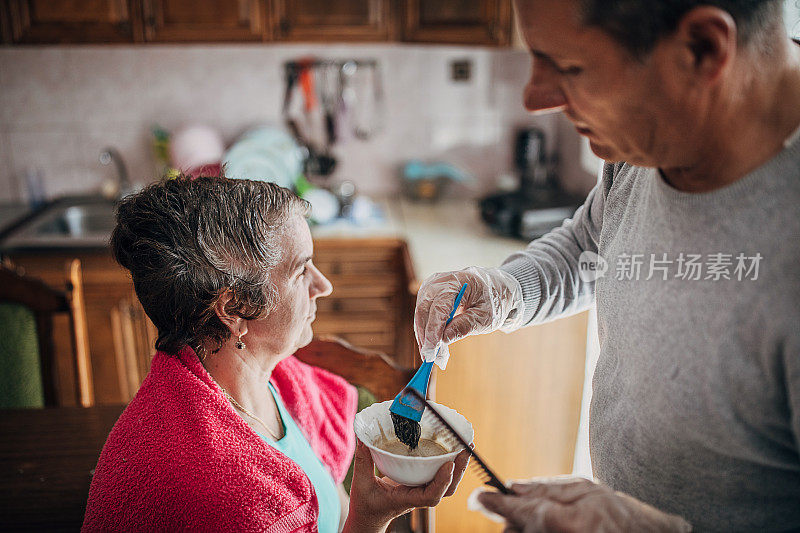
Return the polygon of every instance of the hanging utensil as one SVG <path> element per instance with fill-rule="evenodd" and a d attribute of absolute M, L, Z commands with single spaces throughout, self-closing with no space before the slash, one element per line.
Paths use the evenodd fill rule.
<path fill-rule="evenodd" d="M 353 126 L 353 133 L 359 140 L 367 140 L 382 129 L 384 112 L 382 79 L 377 63 L 368 63 L 363 65 L 358 65 L 353 80 L 355 99 L 355 104 Z"/>
<path fill-rule="evenodd" d="M 304 146 L 307 153 L 304 169 L 305 173 L 309 175 L 326 176 L 332 173 L 337 163 L 336 159 L 329 155 L 327 148 L 327 136 L 325 132 L 325 120 L 319 105 L 314 76 L 314 70 L 319 63 L 309 57 L 295 63 L 289 63 L 286 68 L 287 86 L 284 104 L 284 114 L 287 126 L 292 134 L 300 144 Z"/>
<path fill-rule="evenodd" d="M 321 65 L 318 70 L 319 78 L 319 90 L 320 98 L 325 119 L 326 145 L 326 152 L 329 152 L 331 146 L 337 142 L 337 134 L 336 117 L 340 91 L 338 75 L 339 69 L 336 63 L 331 62 Z"/>
<path fill-rule="evenodd" d="M 342 143 L 352 138 L 354 129 L 353 122 L 353 114 L 356 103 L 356 95 L 353 86 L 353 78 L 357 69 L 355 61 L 347 61 L 342 64 L 339 71 L 339 79 L 340 93 L 338 119 L 336 122 L 338 128 L 337 133 L 337 137 Z"/>

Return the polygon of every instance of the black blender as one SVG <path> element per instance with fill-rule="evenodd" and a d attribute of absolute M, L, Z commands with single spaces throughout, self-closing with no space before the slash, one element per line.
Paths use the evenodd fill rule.
<path fill-rule="evenodd" d="M 544 133 L 537 128 L 521 129 L 516 136 L 514 156 L 514 164 L 520 178 L 519 188 L 514 191 L 490 195 L 480 201 L 481 214 L 484 221 L 497 233 L 531 240 L 545 234 L 573 215 L 578 206 L 582 204 L 583 198 L 566 192 L 560 186 L 555 172 L 556 158 L 547 156 Z"/>

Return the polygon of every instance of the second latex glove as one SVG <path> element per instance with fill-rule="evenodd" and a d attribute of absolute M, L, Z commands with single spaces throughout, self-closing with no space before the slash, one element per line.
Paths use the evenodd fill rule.
<path fill-rule="evenodd" d="M 524 310 L 523 294 L 520 284 L 511 274 L 496 268 L 469 267 L 463 270 L 435 274 L 426 279 L 418 291 L 414 323 L 415 333 L 423 361 L 434 361 L 443 370 L 449 358 L 449 344 L 469 335 L 486 333 L 497 330 L 512 331 L 522 326 Z M 456 296 L 464 282 L 468 285 L 461 302 L 460 310 L 449 325 L 445 326 Z"/>
<path fill-rule="evenodd" d="M 491 517 L 498 515 L 506 520 L 506 532 L 534 533 L 557 532 L 563 533 L 588 531 L 605 532 L 618 531 L 683 532 L 691 531 L 691 526 L 680 517 L 662 512 L 625 494 L 613 491 L 609 487 L 580 478 L 543 478 L 537 481 L 510 484 L 513 494 L 506 495 L 496 492 L 483 492 L 476 497 L 483 508 L 482 512 L 489 511 Z"/>

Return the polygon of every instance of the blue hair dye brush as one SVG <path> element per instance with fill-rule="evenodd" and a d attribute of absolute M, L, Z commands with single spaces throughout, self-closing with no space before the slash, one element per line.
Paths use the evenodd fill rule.
<path fill-rule="evenodd" d="M 396 396 L 390 408 L 390 414 L 397 439 L 412 449 L 416 448 L 419 442 L 421 431 L 420 421 L 426 405 L 416 396 L 405 389 L 415 389 L 422 398 L 427 397 L 427 391 L 434 362 L 424 362 L 412 378 L 407 387 Z M 468 284 L 464 283 L 455 299 L 452 310 L 447 320 L 446 325 L 451 322 L 460 303 Z"/>

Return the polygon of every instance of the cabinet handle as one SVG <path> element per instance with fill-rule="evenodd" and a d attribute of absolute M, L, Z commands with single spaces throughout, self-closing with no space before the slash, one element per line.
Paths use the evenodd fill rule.
<path fill-rule="evenodd" d="M 282 18 L 279 23 L 279 30 L 282 35 L 286 35 L 288 34 L 290 29 L 290 25 L 287 19 L 286 18 Z"/>

